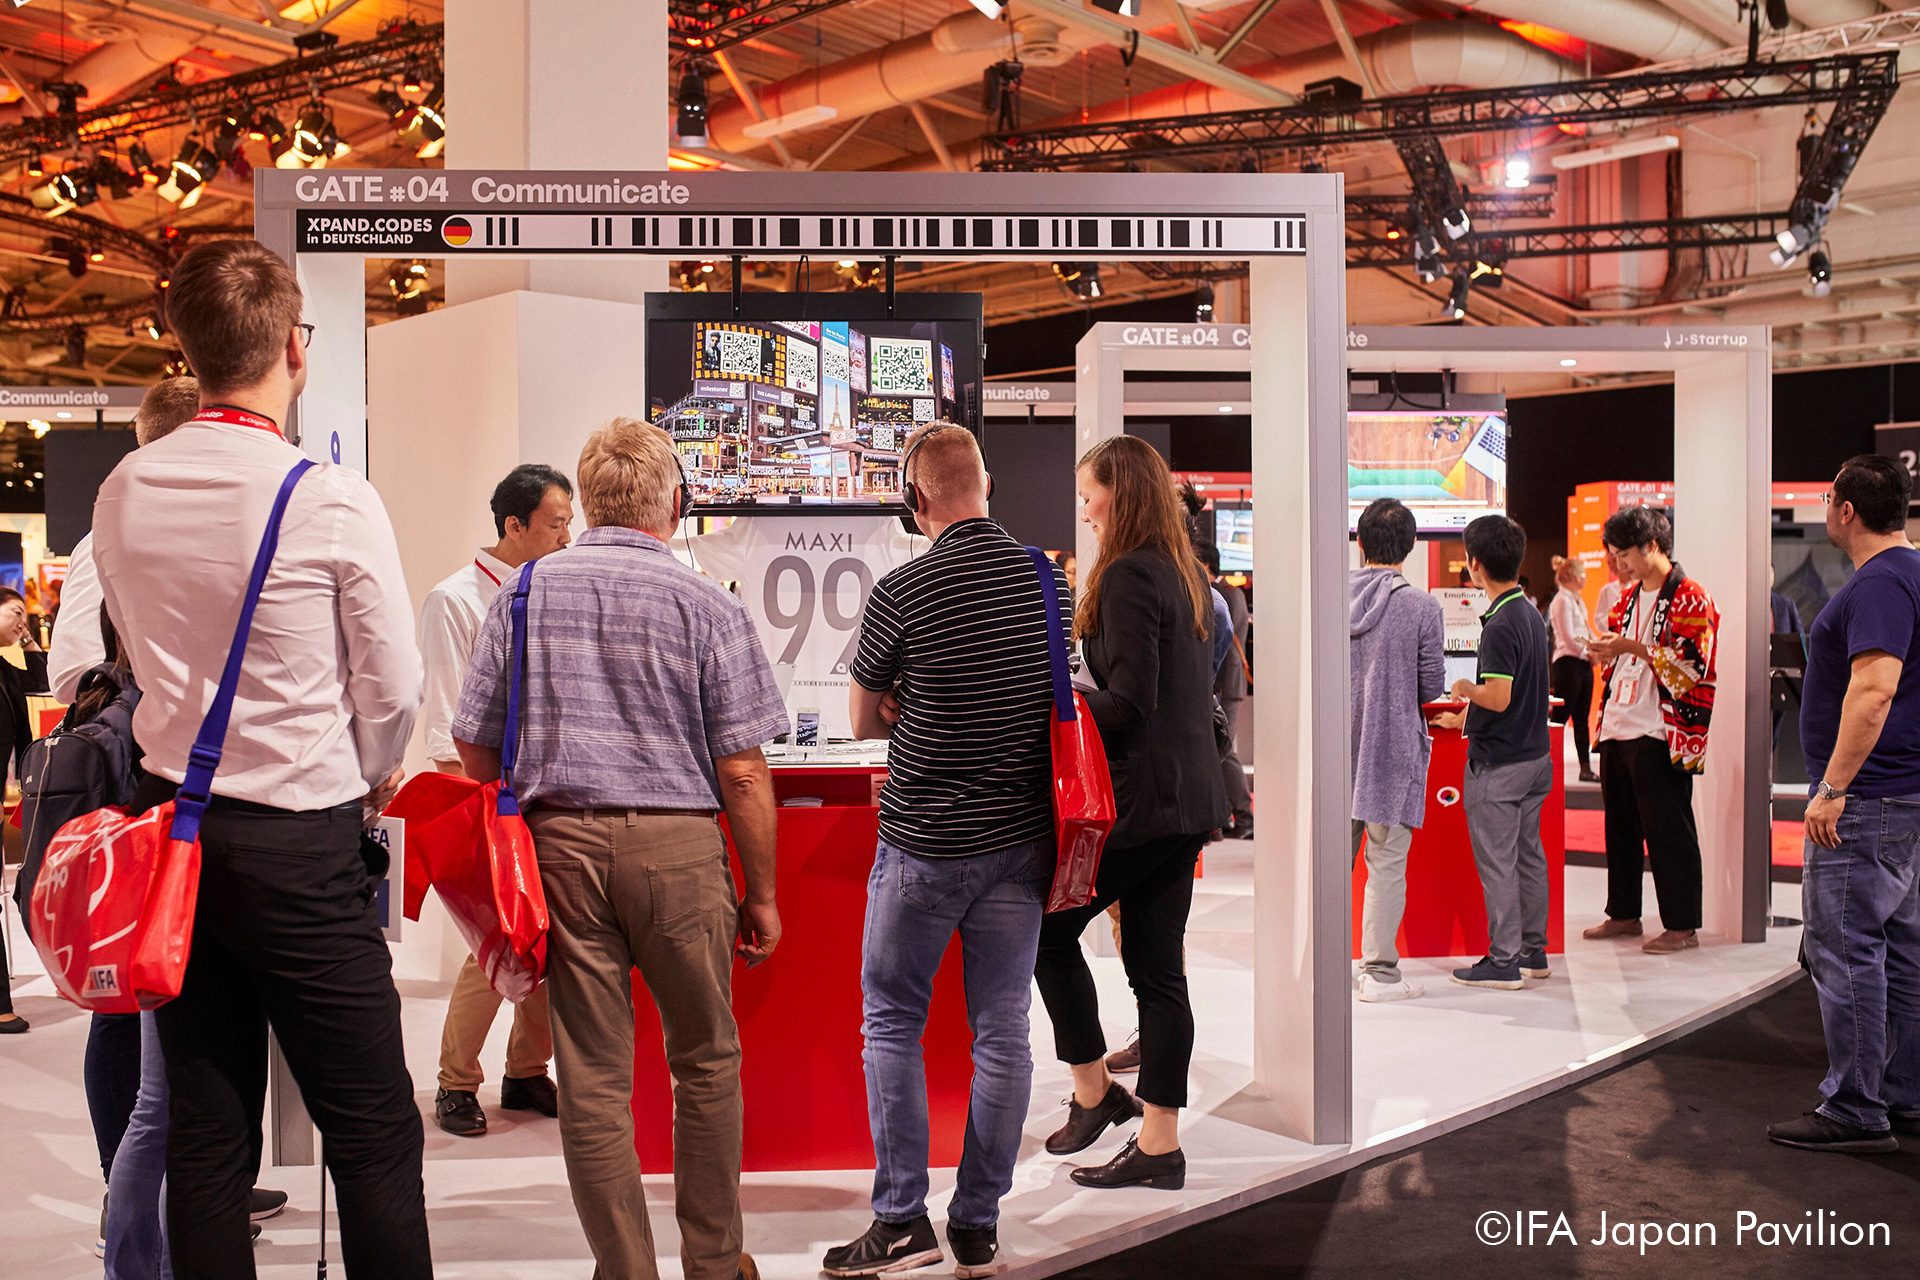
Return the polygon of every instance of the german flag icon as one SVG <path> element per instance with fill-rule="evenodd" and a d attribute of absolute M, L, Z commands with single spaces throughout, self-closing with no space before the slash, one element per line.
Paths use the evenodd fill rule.
<path fill-rule="evenodd" d="M 443 239 L 451 247 L 462 247 L 470 241 L 474 233 L 472 225 L 465 217 L 453 216 L 444 221 L 441 231 Z"/>

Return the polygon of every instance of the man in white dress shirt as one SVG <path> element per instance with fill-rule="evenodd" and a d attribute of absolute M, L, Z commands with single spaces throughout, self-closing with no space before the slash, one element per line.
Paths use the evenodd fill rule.
<path fill-rule="evenodd" d="M 426 689 L 423 719 L 428 756 L 440 772 L 463 774 L 450 729 L 476 639 L 494 596 L 524 564 L 569 546 L 573 488 L 565 475 L 543 464 L 522 464 L 509 473 L 495 489 L 490 503 L 499 540 L 434 587 L 424 603 L 419 627 Z M 471 955 L 456 978 L 444 1025 L 435 1109 L 436 1122 L 444 1131 L 460 1136 L 483 1136 L 488 1122 L 475 1093 L 485 1077 L 478 1057 L 502 1002 Z M 557 1116 L 557 1097 L 547 1069 L 554 1051 L 545 983 L 515 1008 L 501 1091 L 501 1108 Z"/>
<path fill-rule="evenodd" d="M 74 547 L 60 598 L 60 607 L 49 652 L 49 683 L 55 699 L 69 705 L 77 698 L 79 681 L 88 670 L 106 660 L 105 644 L 99 621 L 102 594 L 89 531 Z M 137 448 L 159 440 L 196 415 L 199 407 L 199 386 L 193 377 L 175 377 L 156 384 L 144 395 L 133 423 Z"/>
<path fill-rule="evenodd" d="M 248 1215 L 252 1143 L 263 1118 L 267 1030 L 272 1029 L 321 1133 L 338 1200 L 344 1271 L 358 1280 L 427 1280 L 432 1273 L 422 1177 L 423 1131 L 403 1053 L 399 998 L 373 904 L 374 876 L 362 849 L 363 820 L 391 800 L 420 701 L 421 665 L 398 547 L 379 496 L 359 472 L 322 463 L 294 487 L 246 647 L 224 753 L 201 830 L 202 864 L 189 964 L 180 996 L 156 1011 L 172 1099 L 166 1190 L 173 1273 L 182 1280 L 254 1277 Z M 287 263 L 254 241 L 224 240 L 197 247 L 182 258 L 171 276 L 167 318 L 200 382 L 201 410 L 192 423 L 126 457 L 102 486 L 94 510 L 94 549 L 106 604 L 144 693 L 133 726 L 151 776 L 135 800 L 140 809 L 165 801 L 176 790 L 227 656 L 256 549 L 281 483 L 302 455 L 279 431 L 308 374 L 300 286 Z"/>

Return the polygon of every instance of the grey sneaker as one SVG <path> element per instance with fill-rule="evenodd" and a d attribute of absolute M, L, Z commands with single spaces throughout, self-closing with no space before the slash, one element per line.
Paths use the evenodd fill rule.
<path fill-rule="evenodd" d="M 1548 959 L 1544 950 L 1536 950 L 1531 952 L 1523 953 L 1519 958 L 1518 963 L 1523 979 L 1531 981 L 1540 981 L 1548 979 L 1551 975 Z"/>

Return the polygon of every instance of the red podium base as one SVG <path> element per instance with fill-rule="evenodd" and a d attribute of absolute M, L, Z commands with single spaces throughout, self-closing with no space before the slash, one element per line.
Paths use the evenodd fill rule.
<path fill-rule="evenodd" d="M 868 884 L 877 838 L 878 811 L 873 802 L 885 770 L 864 767 L 778 768 L 773 773 L 777 797 L 821 796 L 821 807 L 779 809 L 776 887 L 785 935 L 774 957 L 756 969 L 734 966 L 733 1002 L 742 1042 L 745 1107 L 744 1169 L 754 1171 L 873 1168 L 862 1057 L 861 949 Z M 959 1163 L 973 1066 L 957 937 L 939 970 L 924 1046 L 931 1132 L 930 1163 L 938 1168 Z M 636 971 L 633 978 L 637 1040 L 633 1110 L 641 1167 L 650 1174 L 672 1169 L 671 1086 L 654 1005 Z"/>
<path fill-rule="evenodd" d="M 1415 831 L 1408 860 L 1406 908 L 1397 942 L 1402 957 L 1478 957 L 1485 954 L 1488 942 L 1484 895 L 1475 863 L 1460 793 L 1466 761 L 1466 741 L 1459 732 L 1435 728 L 1427 781 L 1427 802 L 1423 825 Z M 1561 769 L 1554 768 L 1552 788 L 1541 815 L 1541 836 L 1548 863 L 1549 891 L 1548 951 L 1564 952 L 1565 794 Z M 1352 884 L 1353 957 L 1360 958 L 1360 931 L 1367 871 L 1364 856 L 1354 869 Z M 1552 759 L 1561 760 L 1563 726 L 1554 725 L 1550 732 Z"/>

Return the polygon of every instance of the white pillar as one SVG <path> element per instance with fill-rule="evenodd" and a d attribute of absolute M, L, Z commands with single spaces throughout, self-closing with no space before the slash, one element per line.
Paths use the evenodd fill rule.
<path fill-rule="evenodd" d="M 1338 260 L 1265 257 L 1250 262 L 1253 430 L 1254 632 L 1258 639 L 1254 727 L 1261 814 L 1255 837 L 1255 1083 L 1271 1099 L 1285 1133 L 1322 1145 L 1350 1141 L 1352 1078 L 1348 839 L 1349 783 L 1345 501 L 1344 352 L 1311 349 L 1310 337 L 1327 312 L 1344 317 L 1344 276 Z M 1333 211 L 1314 213 L 1308 234 L 1336 244 L 1343 233 L 1336 200 Z"/>
<path fill-rule="evenodd" d="M 1103 324 L 1094 324 L 1076 344 L 1075 462 L 1102 440 L 1124 434 L 1125 363 L 1116 352 L 1102 352 Z M 1090 570 L 1098 558 L 1098 542 L 1089 526 L 1079 520 L 1077 496 L 1073 511 L 1076 533 L 1075 556 L 1082 573 Z"/>
<path fill-rule="evenodd" d="M 667 55 L 666 0 L 461 0 L 446 9 L 447 168 L 456 169 L 663 171 L 667 169 L 671 92 Z M 611 261 L 567 256 L 516 260 L 470 257 L 447 262 L 448 305 L 518 289 L 638 303 L 646 291 L 665 291 L 668 265 L 659 259 L 635 257 Z"/>
<path fill-rule="evenodd" d="M 1713 596 L 1720 613 L 1717 650 L 1717 685 L 1705 770 L 1696 783 L 1695 802 L 1703 865 L 1703 930 L 1731 941 L 1763 941 L 1767 909 L 1771 846 L 1769 757 L 1771 732 L 1767 668 L 1768 585 L 1771 460 L 1770 340 L 1764 339 L 1747 350 L 1681 365 L 1675 372 L 1675 492 L 1676 560 Z"/>

